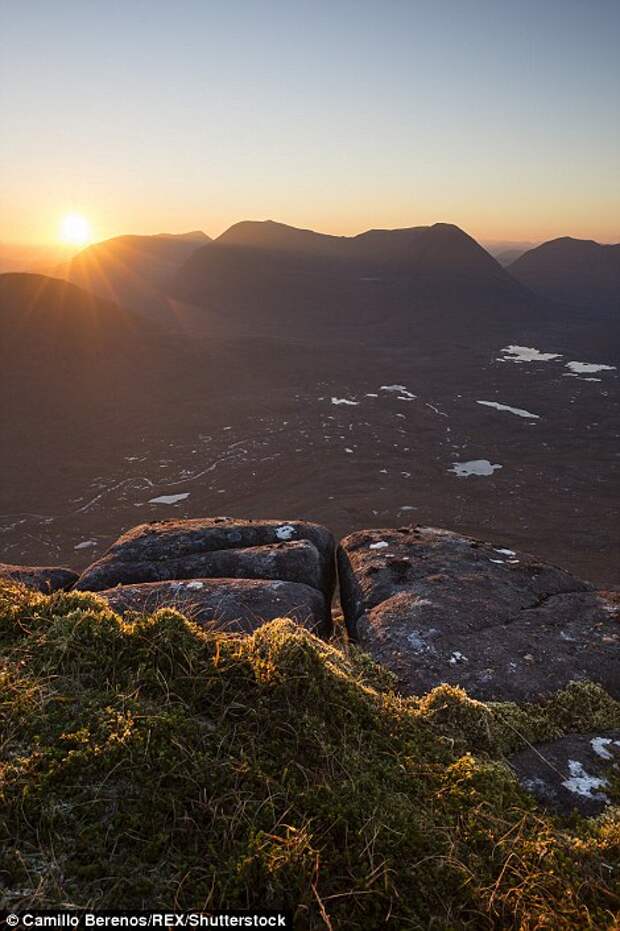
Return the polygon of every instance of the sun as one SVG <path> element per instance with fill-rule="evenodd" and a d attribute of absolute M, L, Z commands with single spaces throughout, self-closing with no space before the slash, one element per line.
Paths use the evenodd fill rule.
<path fill-rule="evenodd" d="M 89 222 L 86 218 L 78 214 L 69 214 L 63 217 L 60 226 L 60 236 L 61 240 L 68 244 L 78 246 L 85 245 L 91 241 L 91 231 Z"/>

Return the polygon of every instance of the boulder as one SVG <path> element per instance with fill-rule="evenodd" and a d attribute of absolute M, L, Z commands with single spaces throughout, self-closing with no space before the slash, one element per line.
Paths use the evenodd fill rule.
<path fill-rule="evenodd" d="M 23 584 L 27 587 L 43 593 L 49 593 L 59 590 L 69 590 L 78 579 L 78 574 L 70 569 L 62 567 L 41 567 L 14 565 L 0 563 L 0 579 L 6 579 Z"/>
<path fill-rule="evenodd" d="M 181 579 L 216 578 L 279 579 L 285 581 L 300 582 L 322 591 L 327 587 L 324 569 L 319 553 L 314 544 L 305 539 L 262 546 L 198 553 L 170 559 L 122 561 L 112 556 L 105 556 L 87 570 L 77 584 L 78 589 L 98 590 L 113 571 L 113 584 L 127 584 Z"/>
<path fill-rule="evenodd" d="M 543 806 L 567 815 L 576 810 L 586 816 L 597 815 L 610 804 L 610 781 L 620 775 L 620 730 L 586 735 L 571 734 L 545 744 L 528 748 L 512 756 L 509 761 L 523 787 L 537 798 Z"/>
<path fill-rule="evenodd" d="M 319 525 L 303 521 L 255 521 L 224 518 L 161 521 L 141 525 L 122 535 L 103 557 L 87 568 L 81 575 L 76 587 L 82 590 L 100 591 L 121 584 L 161 581 L 174 579 L 221 578 L 270 579 L 302 583 L 317 588 L 329 602 L 333 592 L 335 577 L 334 554 L 335 545 L 331 533 Z"/>
<path fill-rule="evenodd" d="M 596 593 L 591 585 L 558 568 L 512 550 L 434 528 L 359 531 L 343 539 L 338 551 L 342 607 L 349 634 L 361 647 L 396 673 L 403 693 L 421 694 L 443 682 L 464 687 L 471 695 L 486 700 L 535 700 L 563 687 L 574 679 L 590 679 L 599 683 L 615 696 L 620 697 L 620 628 L 617 599 L 608 593 Z"/>
<path fill-rule="evenodd" d="M 205 579 L 167 581 L 118 586 L 98 593 L 118 613 L 123 614 L 129 611 L 151 612 L 163 607 L 174 607 L 196 622 L 209 628 L 236 633 L 250 634 L 265 622 L 281 617 L 293 619 L 317 635 L 326 636 L 331 633 L 331 621 L 328 602 L 316 588 L 300 583 L 275 580 L 225 579 Z"/>

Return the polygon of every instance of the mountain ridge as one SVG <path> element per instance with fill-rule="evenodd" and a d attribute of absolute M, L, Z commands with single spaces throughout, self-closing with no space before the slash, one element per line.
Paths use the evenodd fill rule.
<path fill-rule="evenodd" d="M 592 240 L 585 240 L 565 236 L 550 240 L 528 251 L 508 266 L 509 273 L 527 287 L 547 299 L 586 306 L 600 304 L 611 307 L 620 307 L 620 244 L 602 244 Z"/>
<path fill-rule="evenodd" d="M 269 221 L 242 221 L 223 233 L 220 237 L 193 252 L 171 279 L 169 296 L 203 308 L 218 318 L 259 331 L 277 332 L 285 323 L 291 333 L 307 335 L 318 327 L 356 333 L 356 340 L 364 337 L 363 330 L 391 341 L 400 340 L 413 321 L 435 325 L 434 318 L 450 316 L 455 305 L 461 307 L 465 319 L 470 313 L 497 319 L 532 303 L 531 294 L 471 237 L 454 224 L 439 223 L 429 227 L 415 227 L 396 230 L 369 230 L 352 237 L 336 237 Z"/>
<path fill-rule="evenodd" d="M 212 242 L 216 244 L 237 245 L 342 258 L 387 261 L 414 261 L 429 255 L 432 245 L 436 248 L 467 247 L 480 258 L 484 255 L 489 261 L 488 268 L 498 265 L 491 255 L 472 237 L 455 224 L 440 222 L 424 226 L 404 227 L 392 229 L 372 228 L 351 236 L 336 236 L 285 224 L 273 220 L 259 221 L 245 220 L 233 225 Z M 444 260 L 449 264 L 451 256 L 447 255 Z"/>

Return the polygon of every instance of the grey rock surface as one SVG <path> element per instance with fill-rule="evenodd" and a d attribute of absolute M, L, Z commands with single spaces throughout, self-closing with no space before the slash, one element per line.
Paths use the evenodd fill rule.
<path fill-rule="evenodd" d="M 123 585 L 98 592 L 114 610 L 122 614 L 130 611 L 151 612 L 164 607 L 174 607 L 196 622 L 209 628 L 236 633 L 251 633 L 266 622 L 281 617 L 291 618 L 321 637 L 331 634 L 329 604 L 318 590 L 305 584 L 275 580 L 225 579 L 194 579 Z"/>
<path fill-rule="evenodd" d="M 568 735 L 551 742 L 524 750 L 511 757 L 509 761 L 516 773 L 522 786 L 536 797 L 542 805 L 568 815 L 575 810 L 586 816 L 597 815 L 610 804 L 609 789 L 610 779 L 620 771 L 620 730 L 586 735 Z"/>
<path fill-rule="evenodd" d="M 59 590 L 69 590 L 78 579 L 78 574 L 70 569 L 62 567 L 39 567 L 15 565 L 0 563 L 0 578 L 7 579 L 23 584 L 32 589 L 45 593 L 49 593 Z"/>
<path fill-rule="evenodd" d="M 124 560 L 111 556 L 105 556 L 86 571 L 76 587 L 82 590 L 99 590 L 101 586 L 110 587 L 104 583 L 123 584 L 197 578 L 234 578 L 271 579 L 303 583 L 322 591 L 328 589 L 325 567 L 314 544 L 306 540 L 300 540 L 238 549 L 217 550 L 166 559 Z"/>
<path fill-rule="evenodd" d="M 591 585 L 558 568 L 521 553 L 432 527 L 360 531 L 343 539 L 338 551 L 342 607 L 349 633 L 362 647 L 395 672 L 403 693 L 420 694 L 443 682 L 464 687 L 471 695 L 482 699 L 535 700 L 567 685 L 570 680 L 589 679 L 601 683 L 612 695 L 620 697 L 620 627 L 617 595 L 596 592 Z"/>
<path fill-rule="evenodd" d="M 121 536 L 105 555 L 90 566 L 82 573 L 76 587 L 82 590 L 98 591 L 121 584 L 210 577 L 231 578 L 277 579 L 310 585 L 322 592 L 327 600 L 331 599 L 335 580 L 334 552 L 335 544 L 331 533 L 319 525 L 303 521 L 255 521 L 226 518 L 161 521 L 139 525 Z"/>

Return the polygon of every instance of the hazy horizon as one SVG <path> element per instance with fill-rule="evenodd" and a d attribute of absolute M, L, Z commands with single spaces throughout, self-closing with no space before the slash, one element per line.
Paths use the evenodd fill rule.
<path fill-rule="evenodd" d="M 202 232 L 210 239 L 214 240 L 240 222 L 252 222 L 257 223 L 272 222 L 325 235 L 352 237 L 377 229 L 399 229 L 440 224 L 452 224 L 451 220 L 442 218 L 425 224 L 411 222 L 401 227 L 382 227 L 378 225 L 342 232 L 303 226 L 299 223 L 283 221 L 274 217 L 240 217 L 224 227 L 216 230 L 210 230 L 204 225 L 189 226 L 177 229 L 165 229 L 160 225 L 146 231 L 142 228 L 126 229 L 112 233 L 110 236 L 98 237 L 95 230 L 91 239 L 82 245 L 60 241 L 56 235 L 46 240 L 29 241 L 0 237 L 0 245 L 24 249 L 74 252 L 92 245 L 123 236 L 180 236 Z M 496 247 L 524 247 L 533 248 L 545 241 L 532 236 L 516 239 L 508 236 L 478 237 L 470 230 L 460 227 L 465 233 L 473 238 L 485 248 Z M 548 238 L 551 240 L 565 237 L 582 240 L 593 240 L 602 245 L 617 245 L 620 238 L 606 240 L 566 233 L 562 233 Z M 62 222 L 62 214 L 57 219 Z"/>
<path fill-rule="evenodd" d="M 542 241 L 566 235 L 603 242 L 620 241 L 620 122 L 618 118 L 620 6 L 607 0 L 581 5 L 569 0 L 511 7 L 483 0 L 464 6 L 455 2 L 337 3 L 221 2 L 172 5 L 157 0 L 87 5 L 70 0 L 49 4 L 0 0 L 0 105 L 4 134 L 0 168 L 3 179 L 0 241 L 43 244 L 56 241 L 62 216 L 73 213 L 87 217 L 94 241 L 126 233 L 180 232 L 200 228 L 214 237 L 238 220 L 271 217 L 287 224 L 345 236 L 375 227 L 392 228 L 446 221 L 458 225 L 480 241 Z"/>

